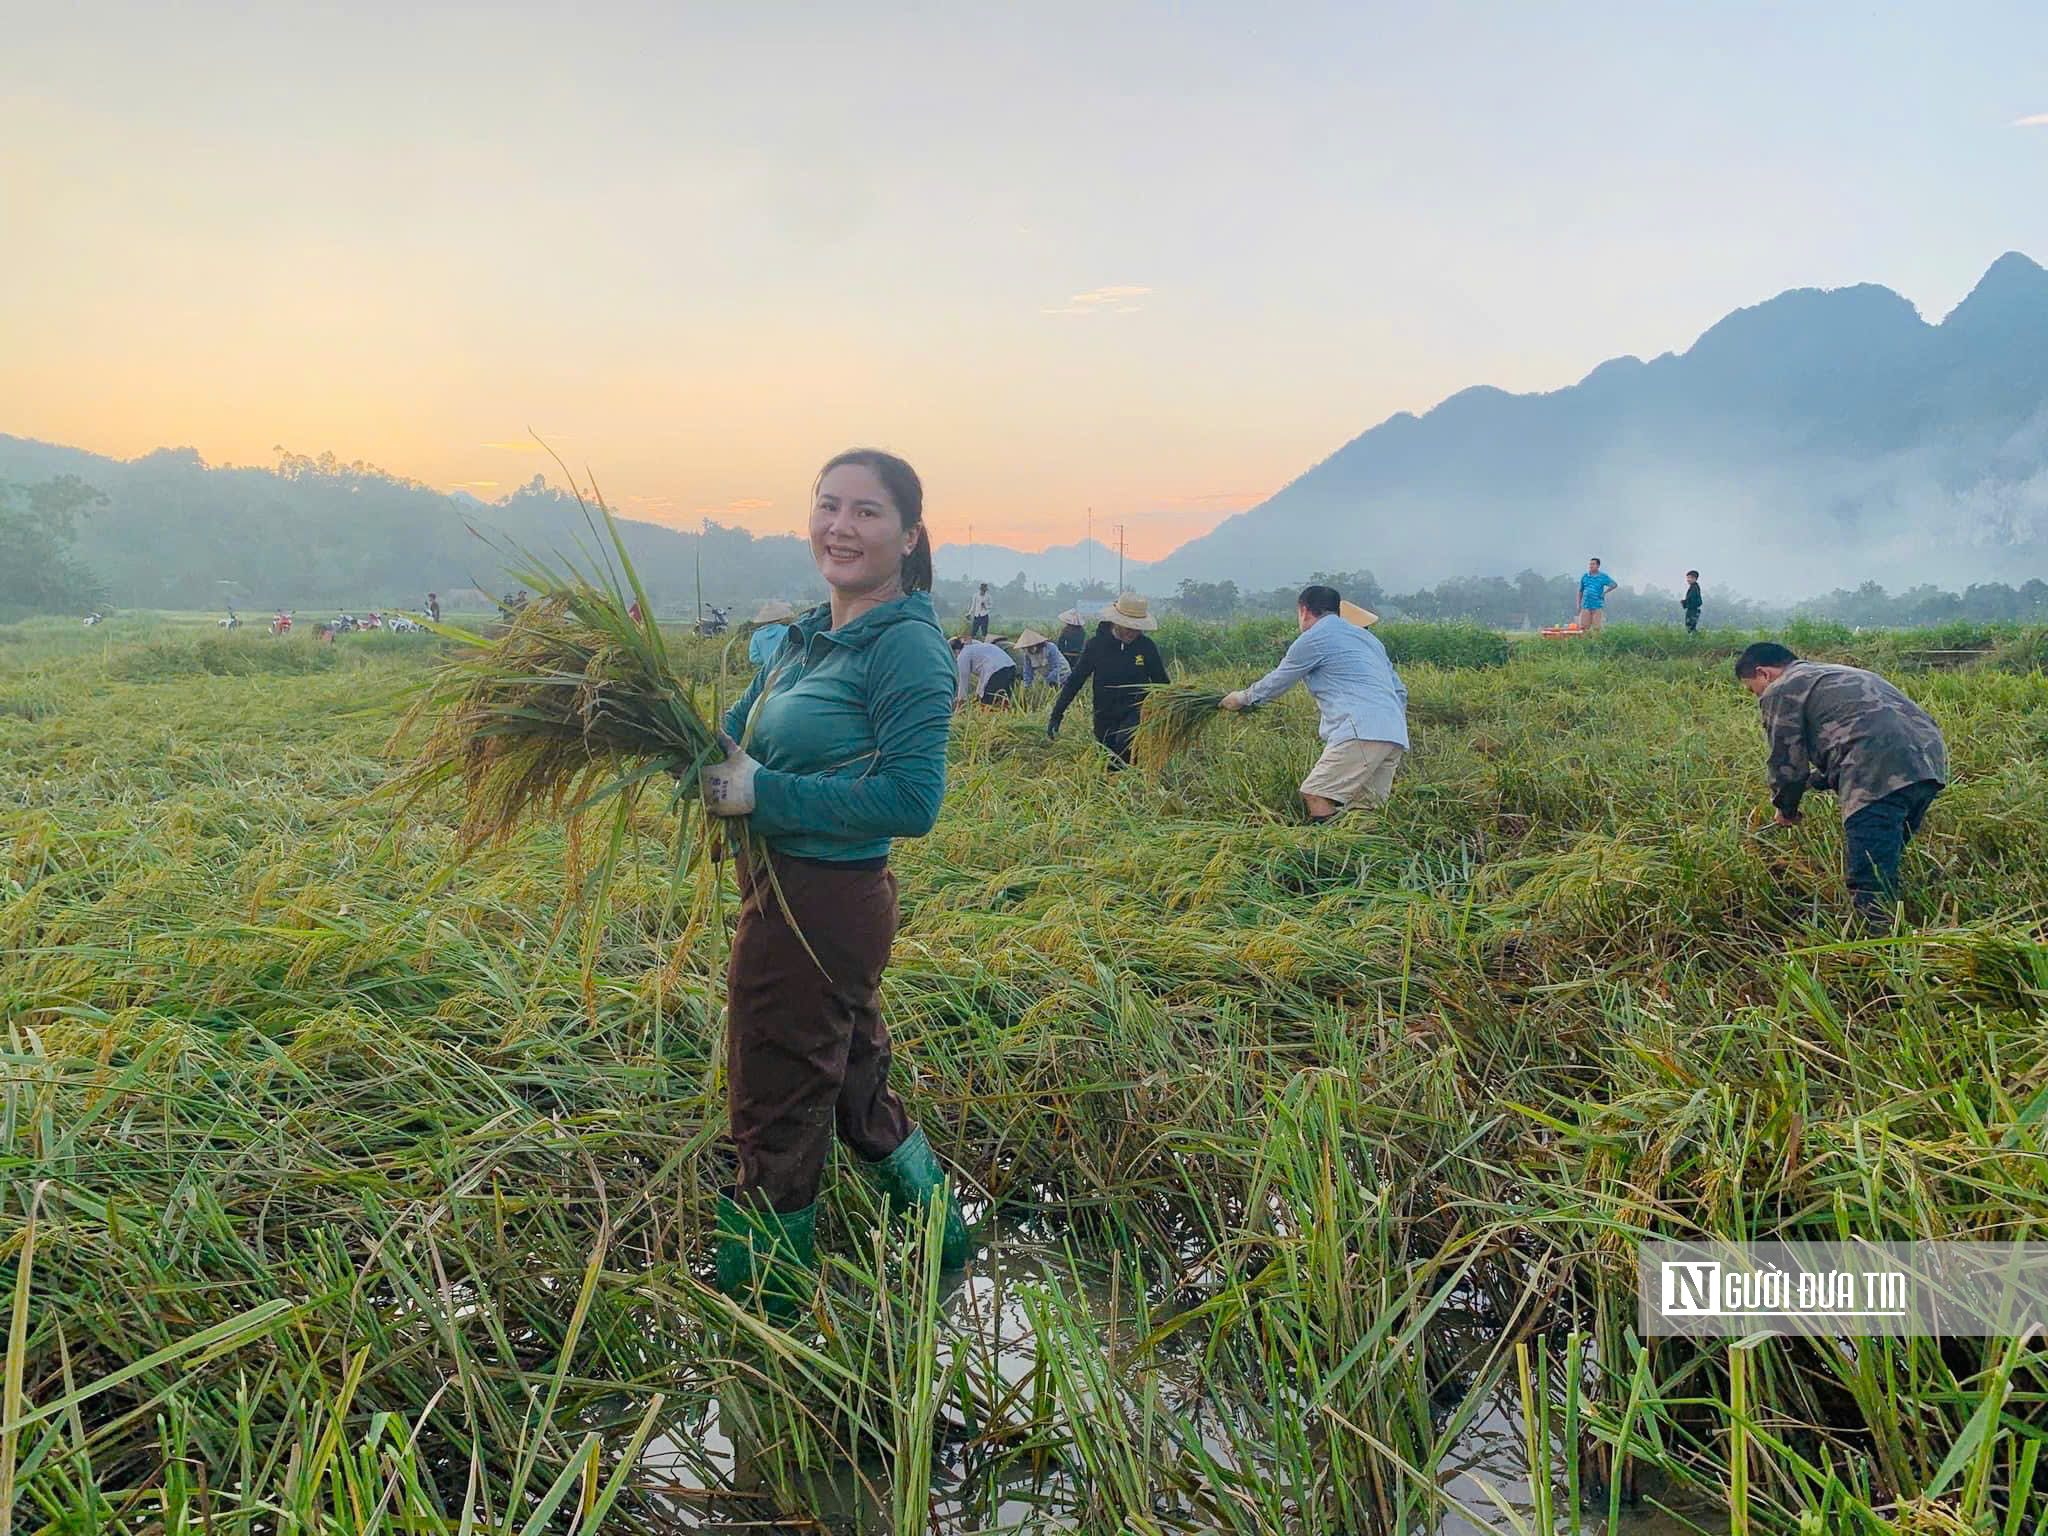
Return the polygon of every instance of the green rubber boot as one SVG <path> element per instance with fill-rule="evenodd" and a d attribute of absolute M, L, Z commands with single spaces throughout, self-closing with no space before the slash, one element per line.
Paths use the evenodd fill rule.
<path fill-rule="evenodd" d="M 757 1297 L 761 1312 L 769 1321 L 787 1325 L 811 1296 L 814 1281 L 816 1204 L 788 1215 L 777 1213 L 764 1204 L 741 1205 L 721 1194 L 717 1199 L 715 1267 L 719 1291 L 743 1302 Z"/>
<path fill-rule="evenodd" d="M 940 1257 L 942 1271 L 962 1269 L 970 1255 L 970 1239 L 962 1210 L 921 1128 L 913 1128 L 907 1138 L 888 1156 L 876 1162 L 859 1163 L 861 1173 L 883 1191 L 893 1212 L 921 1210 L 929 1200 L 944 1199 L 947 1207 Z"/>

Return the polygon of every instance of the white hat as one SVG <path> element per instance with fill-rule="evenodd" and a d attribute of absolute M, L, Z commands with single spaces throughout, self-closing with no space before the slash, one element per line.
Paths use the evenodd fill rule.
<path fill-rule="evenodd" d="M 1348 600 L 1340 600 L 1339 614 L 1347 621 L 1356 626 L 1367 629 L 1378 622 L 1378 615 L 1367 609 Z"/>
<path fill-rule="evenodd" d="M 795 612 L 789 603 L 779 600 L 770 600 L 763 603 L 753 617 L 752 622 L 758 624 L 785 623 L 795 619 Z"/>
<path fill-rule="evenodd" d="M 1018 648 L 1027 649 L 1049 643 L 1048 638 L 1040 634 L 1034 629 L 1027 628 L 1018 635 L 1014 643 Z"/>
<path fill-rule="evenodd" d="M 1071 608 L 1064 611 L 1058 615 L 1059 622 L 1063 625 L 1081 626 L 1084 622 L 1078 610 Z"/>
<path fill-rule="evenodd" d="M 1114 625 L 1140 631 L 1150 631 L 1157 627 L 1158 620 L 1150 615 L 1148 601 L 1132 592 L 1126 592 L 1101 610 L 1099 618 Z"/>

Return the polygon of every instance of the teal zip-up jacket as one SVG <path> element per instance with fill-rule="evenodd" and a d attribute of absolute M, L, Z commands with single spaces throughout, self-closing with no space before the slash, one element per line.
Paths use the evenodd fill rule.
<path fill-rule="evenodd" d="M 754 829 L 779 853 L 831 862 L 885 857 L 893 838 L 926 835 L 936 822 L 945 789 L 946 756 L 955 691 L 955 667 L 928 593 L 912 593 L 874 607 L 837 631 L 830 630 L 830 605 L 820 605 L 801 615 L 724 721 L 725 728 L 761 765 L 755 780 Z"/>

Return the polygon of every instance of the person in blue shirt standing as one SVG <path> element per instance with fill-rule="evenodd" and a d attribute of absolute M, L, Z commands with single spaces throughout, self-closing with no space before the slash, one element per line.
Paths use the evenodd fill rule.
<path fill-rule="evenodd" d="M 1607 591 L 1617 586 L 1617 582 L 1603 571 L 1599 557 L 1589 559 L 1588 571 L 1579 579 L 1580 604 L 1577 620 L 1580 630 L 1597 631 L 1604 622 L 1604 602 Z"/>
<path fill-rule="evenodd" d="M 755 629 L 749 640 L 748 651 L 749 664 L 757 668 L 765 665 L 782 645 L 796 616 L 790 604 L 779 600 L 763 602 L 753 619 Z"/>
<path fill-rule="evenodd" d="M 1226 695 L 1218 707 L 1232 711 L 1253 707 L 1281 696 L 1299 680 L 1318 703 L 1323 754 L 1299 788 L 1309 819 L 1324 823 L 1361 801 L 1376 807 L 1386 804 L 1394 775 L 1409 745 L 1405 712 L 1407 692 L 1378 637 L 1342 616 L 1340 595 L 1334 588 L 1318 584 L 1305 587 L 1298 596 L 1299 633 L 1276 668 L 1248 688 Z"/>

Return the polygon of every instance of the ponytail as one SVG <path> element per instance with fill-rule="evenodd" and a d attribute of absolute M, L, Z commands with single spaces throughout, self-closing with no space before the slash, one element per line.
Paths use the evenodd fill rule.
<path fill-rule="evenodd" d="M 927 526 L 921 520 L 917 525 L 916 541 L 910 553 L 903 558 L 901 569 L 901 583 L 905 593 L 930 592 L 934 577 L 931 543 Z"/>

